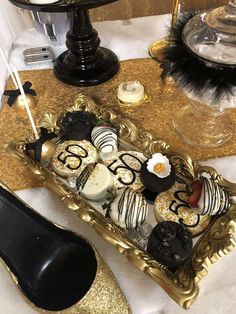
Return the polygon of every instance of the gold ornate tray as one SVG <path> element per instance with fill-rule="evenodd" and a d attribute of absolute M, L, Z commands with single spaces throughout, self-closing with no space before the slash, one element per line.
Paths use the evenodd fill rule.
<path fill-rule="evenodd" d="M 143 250 L 109 219 L 84 200 L 73 193 L 73 191 L 62 182 L 54 172 L 50 171 L 43 165 L 35 161 L 25 154 L 24 147 L 25 143 L 20 141 L 10 143 L 8 150 L 16 156 L 21 159 L 31 172 L 47 187 L 59 196 L 63 202 L 85 222 L 92 226 L 97 233 L 106 241 L 116 247 L 118 251 L 124 255 L 132 264 L 148 275 L 160 285 L 169 295 L 173 299 L 181 306 L 186 309 L 190 308 L 193 303 L 196 299 L 199 291 L 199 281 L 207 274 L 209 266 L 223 256 L 230 252 L 235 245 L 236 209 L 234 203 L 224 215 L 214 217 L 195 245 L 191 255 L 187 262 L 177 272 L 173 273 L 165 267 L 149 256 L 145 250 Z M 123 149 L 140 151 L 148 157 L 156 152 L 161 152 L 166 154 L 170 158 L 172 163 L 175 167 L 178 179 L 191 180 L 204 172 L 208 173 L 214 181 L 230 191 L 231 195 L 236 195 L 236 185 L 227 181 L 221 176 L 211 167 L 202 166 L 194 161 L 186 154 L 181 152 L 171 151 L 170 146 L 160 139 L 155 138 L 149 133 L 138 129 L 129 119 L 117 114 L 113 108 L 99 106 L 88 96 L 83 94 L 79 94 L 73 107 L 66 111 L 81 110 L 93 112 L 99 118 L 115 126 L 118 131 L 120 145 Z M 51 131 L 58 131 L 57 120 L 62 113 L 55 115 L 48 113 L 39 125 L 45 127 Z"/>

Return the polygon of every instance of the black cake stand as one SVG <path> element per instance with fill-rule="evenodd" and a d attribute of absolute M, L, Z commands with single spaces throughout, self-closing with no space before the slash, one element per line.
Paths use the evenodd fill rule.
<path fill-rule="evenodd" d="M 116 74 L 119 68 L 119 65 L 117 57 L 113 52 L 106 48 L 100 47 L 100 40 L 97 32 L 92 26 L 89 14 L 89 9 L 101 6 L 115 1 L 117 0 L 61 0 L 51 4 L 34 4 L 27 0 L 9 0 L 10 2 L 19 7 L 33 11 L 42 12 L 68 12 L 70 24 L 69 30 L 66 36 L 66 45 L 68 50 L 64 52 L 55 60 L 54 67 L 54 73 L 60 80 L 71 85 L 86 86 L 96 85 L 108 80 Z"/>

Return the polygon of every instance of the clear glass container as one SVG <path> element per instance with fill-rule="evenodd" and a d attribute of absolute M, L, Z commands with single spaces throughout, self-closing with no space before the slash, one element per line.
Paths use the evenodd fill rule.
<path fill-rule="evenodd" d="M 190 19 L 184 28 L 183 33 L 183 39 L 186 45 L 195 53 L 205 59 L 218 63 L 229 65 L 236 65 L 236 0 L 230 0 L 228 5 L 216 8 L 210 11 L 199 14 Z"/>
<path fill-rule="evenodd" d="M 236 86 L 232 94 L 226 95 L 216 102 L 211 99 L 212 90 L 203 91 L 201 98 L 196 98 L 191 90 L 187 89 L 183 91 L 188 99 L 188 105 L 183 108 L 174 115 L 173 119 L 173 123 L 176 133 L 186 142 L 190 144 L 202 147 L 211 148 L 219 146 L 224 144 L 233 136 L 234 126 L 224 109 L 236 106 Z M 188 21 L 184 28 L 182 36 L 184 42 L 192 52 L 209 62 L 208 66 L 219 64 L 227 67 L 232 66 L 236 66 L 236 0 L 232 0 L 225 6 L 221 7 L 196 15 Z"/>

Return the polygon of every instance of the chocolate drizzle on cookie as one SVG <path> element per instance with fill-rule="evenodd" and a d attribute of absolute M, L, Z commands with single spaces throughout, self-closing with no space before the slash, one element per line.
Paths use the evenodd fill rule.
<path fill-rule="evenodd" d="M 124 218 L 125 225 L 127 229 L 131 229 L 133 228 L 137 229 L 138 226 L 143 224 L 145 220 L 147 215 L 147 211 L 148 207 L 146 202 L 144 198 L 141 194 L 137 193 L 131 189 L 127 188 L 126 188 L 121 196 L 119 201 L 118 204 L 118 221 L 119 221 Z"/>
<path fill-rule="evenodd" d="M 91 138 L 93 143 L 95 146 L 99 151 L 103 151 L 107 149 L 111 151 L 113 151 L 117 149 L 117 130 L 109 126 L 99 126 L 94 128 L 91 134 Z"/>

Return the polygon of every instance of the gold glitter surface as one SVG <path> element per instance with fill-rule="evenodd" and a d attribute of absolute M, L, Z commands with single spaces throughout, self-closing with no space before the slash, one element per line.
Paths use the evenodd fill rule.
<path fill-rule="evenodd" d="M 183 150 L 191 155 L 194 160 L 201 160 L 224 156 L 234 155 L 236 151 L 236 133 L 227 144 L 215 149 L 203 149 L 191 146 L 182 142 L 175 133 L 172 124 L 172 116 L 174 112 L 185 105 L 187 100 L 182 96 L 181 92 L 174 88 L 171 82 L 163 83 L 160 78 L 161 71 L 158 64 L 153 59 L 137 59 L 121 62 L 120 71 L 113 79 L 97 86 L 87 87 L 77 87 L 64 84 L 54 77 L 52 70 L 29 71 L 20 72 L 20 77 L 23 82 L 27 80 L 31 81 L 37 93 L 37 98 L 38 104 L 32 112 L 37 124 L 46 112 L 54 114 L 57 112 L 62 112 L 68 107 L 73 105 L 76 95 L 81 92 L 86 93 L 95 98 L 99 104 L 111 106 L 119 110 L 134 121 L 139 128 L 142 128 L 150 132 L 155 136 L 163 138 L 167 143 L 171 145 L 172 149 Z M 4 104 L 0 113 L 0 148 L 0 179 L 14 190 L 19 189 L 35 187 L 39 185 L 35 180 L 34 176 L 28 172 L 26 168 L 13 157 L 9 156 L 5 151 L 4 146 L 11 141 L 16 139 L 23 140 L 27 137 L 31 130 L 27 117 L 23 118 L 17 114 L 13 107 L 9 109 L 8 105 Z M 148 100 L 142 102 L 137 106 L 121 106 L 116 96 L 118 86 L 123 82 L 137 80 L 144 85 L 148 95 Z M 234 124 L 236 125 L 236 109 L 229 109 L 228 111 Z M 8 89 L 13 88 L 13 82 L 9 79 L 7 86 Z"/>
<path fill-rule="evenodd" d="M 55 312 L 57 313 L 70 314 L 127 314 L 132 313 L 126 299 L 123 294 L 119 287 L 115 278 L 111 270 L 100 256 L 96 254 L 98 266 L 96 276 L 94 281 L 91 287 L 83 299 L 73 306 L 63 311 Z M 55 313 L 50 311 L 48 313 Z"/>

